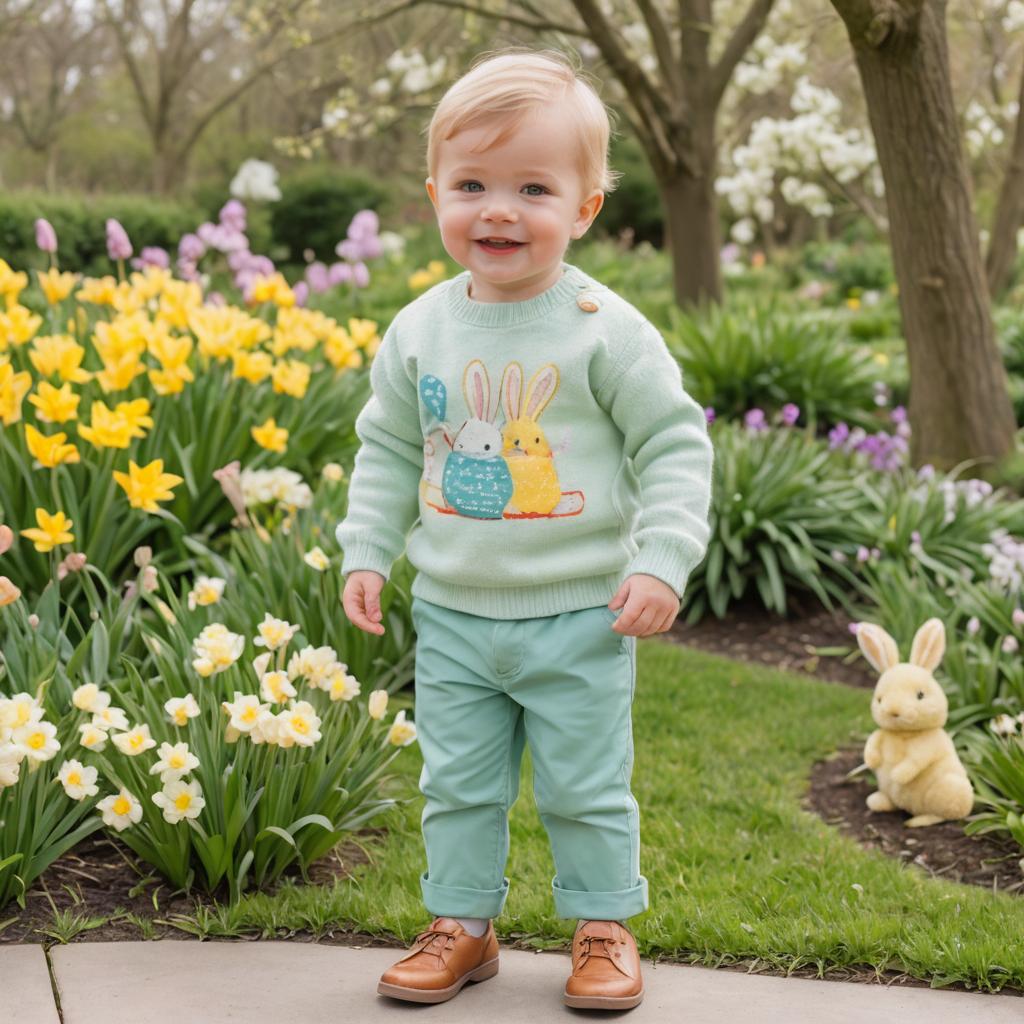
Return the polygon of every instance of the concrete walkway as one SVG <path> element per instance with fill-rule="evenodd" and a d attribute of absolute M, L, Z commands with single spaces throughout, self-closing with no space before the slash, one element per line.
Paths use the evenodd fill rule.
<path fill-rule="evenodd" d="M 534 953 L 502 948 L 500 973 L 492 979 L 465 987 L 453 1000 L 433 1006 L 413 1005 L 376 995 L 377 977 L 402 953 L 387 947 L 362 948 L 280 941 L 161 941 L 149 942 L 81 942 L 51 947 L 50 958 L 60 1006 L 55 1002 L 46 955 L 40 945 L 0 946 L 0 1024 L 238 1024 L 370 1024 L 422 1014 L 438 1021 L 497 1024 L 628 1017 L 629 1024 L 851 1024 L 1019 1024 L 1024 1018 L 1024 1003 L 1019 994 L 998 995 L 766 976 L 644 961 L 646 996 L 640 1007 L 621 1013 L 571 1010 L 560 1001 L 570 962 L 568 953 Z"/>

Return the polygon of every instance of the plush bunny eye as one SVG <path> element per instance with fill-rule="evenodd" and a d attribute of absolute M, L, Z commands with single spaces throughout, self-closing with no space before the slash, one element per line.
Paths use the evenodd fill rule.
<path fill-rule="evenodd" d="M 540 438 L 538 437 L 536 438 L 535 439 L 535 443 L 538 444 L 540 443 Z"/>
<path fill-rule="evenodd" d="M 917 694 L 917 699 L 921 700 L 922 699 L 924 698 L 924 694 L 923 691 L 918 691 Z"/>
<path fill-rule="evenodd" d="M 514 442 L 514 444 L 518 446 L 520 442 L 520 438 L 516 438 Z"/>
<path fill-rule="evenodd" d="M 490 449 L 490 445 L 489 444 L 485 444 L 484 446 L 484 450 L 487 451 Z"/>

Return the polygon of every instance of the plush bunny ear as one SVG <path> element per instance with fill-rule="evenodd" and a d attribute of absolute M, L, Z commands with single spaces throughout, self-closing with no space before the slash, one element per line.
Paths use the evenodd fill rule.
<path fill-rule="evenodd" d="M 543 411 L 554 396 L 559 384 L 559 373 L 555 364 L 549 363 L 542 367 L 532 376 L 527 388 L 525 404 L 525 417 L 534 420 L 538 419 Z"/>
<path fill-rule="evenodd" d="M 490 387 L 488 374 L 485 365 L 478 359 L 474 359 L 467 365 L 463 380 L 463 390 L 467 406 L 472 416 L 482 420 L 489 420 L 490 398 Z"/>
<path fill-rule="evenodd" d="M 521 405 L 523 371 L 521 365 L 517 362 L 511 362 L 505 367 L 501 384 L 501 402 L 507 420 L 511 421 L 519 418 Z"/>
<path fill-rule="evenodd" d="M 926 669 L 931 672 L 937 667 L 943 656 L 945 648 L 945 631 L 943 622 L 936 616 L 926 621 L 916 632 L 912 644 L 910 663 Z"/>
<path fill-rule="evenodd" d="M 898 648 L 893 638 L 881 627 L 875 624 L 865 622 L 858 625 L 857 636 L 858 645 L 871 665 L 880 673 L 899 663 L 899 655 Z"/>

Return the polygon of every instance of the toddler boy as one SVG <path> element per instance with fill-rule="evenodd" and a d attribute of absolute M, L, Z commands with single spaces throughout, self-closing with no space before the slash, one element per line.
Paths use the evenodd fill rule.
<path fill-rule="evenodd" d="M 403 549 L 415 569 L 412 611 L 416 634 L 415 720 L 424 763 L 420 778 L 427 870 L 419 877 L 425 906 L 434 917 L 407 954 L 381 976 L 378 992 L 414 1002 L 441 1002 L 499 970 L 493 921 L 507 901 L 508 809 L 516 799 L 523 743 L 530 742 L 537 807 L 551 842 L 556 871 L 551 887 L 558 916 L 578 919 L 564 1001 L 575 1008 L 622 1009 L 639 1005 L 644 989 L 636 943 L 624 921 L 648 907 L 647 881 L 639 871 L 639 811 L 629 786 L 633 760 L 631 711 L 636 679 L 636 640 L 671 628 L 689 575 L 706 552 L 713 455 L 703 410 L 684 390 L 678 365 L 650 321 L 615 292 L 563 260 L 569 241 L 584 236 L 615 181 L 606 164 L 610 122 L 600 98 L 559 53 L 510 51 L 482 60 L 448 90 L 434 112 L 429 131 L 426 186 L 448 254 L 465 269 L 401 309 L 386 331 L 371 368 L 372 395 L 355 424 L 361 442 L 350 484 L 348 513 L 335 532 L 344 553 L 344 610 L 356 627 L 381 635 L 379 593 Z"/>

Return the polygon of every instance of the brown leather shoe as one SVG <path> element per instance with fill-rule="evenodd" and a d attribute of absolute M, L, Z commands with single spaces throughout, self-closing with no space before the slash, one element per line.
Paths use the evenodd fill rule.
<path fill-rule="evenodd" d="M 437 1003 L 454 997 L 468 981 L 481 981 L 497 975 L 499 948 L 491 922 L 481 937 L 471 936 L 458 921 L 448 917 L 436 917 L 428 928 L 417 936 L 409 952 L 382 974 L 377 992 L 394 998 L 421 1003 Z"/>
<path fill-rule="evenodd" d="M 572 973 L 566 984 L 563 1001 L 570 1007 L 600 1009 L 628 1009 L 636 1006 L 643 1000 L 644 988 L 640 961 L 634 938 L 629 930 L 618 922 L 581 920 L 574 935 L 572 953 Z"/>

